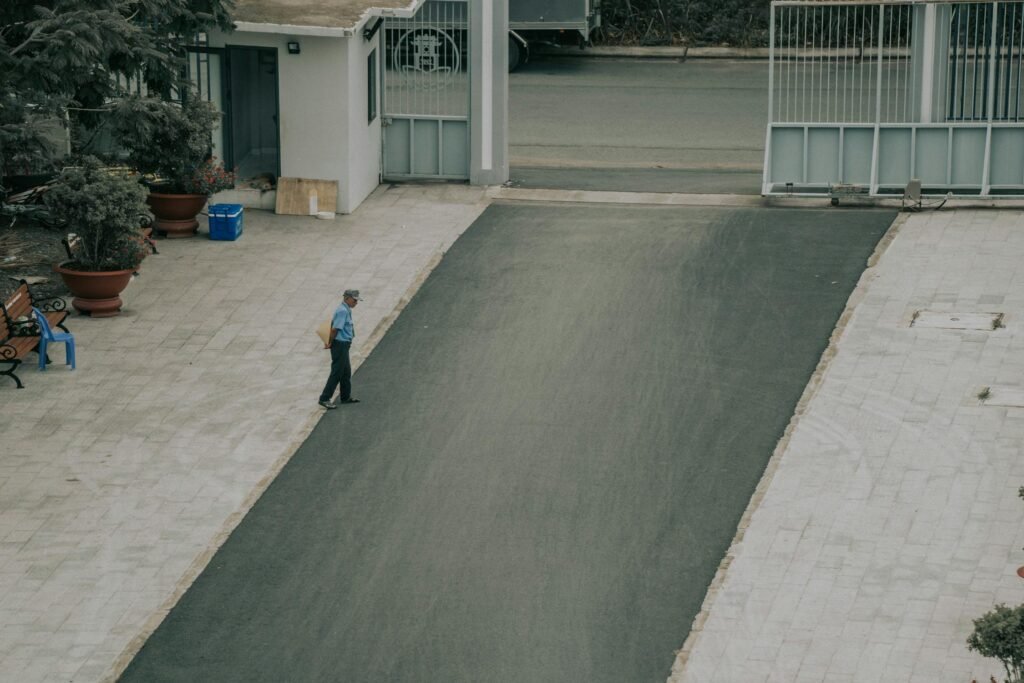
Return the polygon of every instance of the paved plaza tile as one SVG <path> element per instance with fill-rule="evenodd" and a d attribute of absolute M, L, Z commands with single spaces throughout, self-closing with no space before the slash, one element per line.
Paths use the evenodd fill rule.
<path fill-rule="evenodd" d="M 1024 582 L 1014 573 L 1024 562 L 1024 504 L 1016 493 L 1024 483 L 1024 408 L 986 404 L 978 395 L 988 386 L 1024 387 L 1024 214 L 1017 210 L 959 210 L 912 215 L 901 226 L 875 266 L 866 271 L 851 301 L 851 315 L 826 356 L 819 382 L 810 384 L 790 437 L 780 445 L 748 513 L 749 519 L 727 557 L 670 679 L 673 683 L 800 682 L 967 683 L 1003 674 L 1001 665 L 968 652 L 965 643 L 973 621 L 997 603 L 1024 603 Z M 911 326 L 916 312 L 924 310 L 960 314 L 1003 312 L 1004 328 L 973 330 Z"/>
<path fill-rule="evenodd" d="M 367 299 L 356 311 L 357 339 L 353 362 L 358 363 L 427 270 L 486 206 L 482 189 L 458 185 L 380 187 L 355 214 L 328 221 L 248 210 L 244 235 L 235 243 L 203 239 L 159 242 L 160 254 L 150 257 L 123 296 L 126 308 L 120 318 L 93 320 L 75 315 L 67 323 L 76 337 L 78 370 L 66 371 L 60 346 L 47 373 L 23 366 L 24 390 L 0 377 L 0 681 L 96 681 L 111 676 L 150 631 L 314 425 L 322 410 L 315 404 L 330 362 L 312 331 L 332 311 L 345 287 L 361 288 Z"/>

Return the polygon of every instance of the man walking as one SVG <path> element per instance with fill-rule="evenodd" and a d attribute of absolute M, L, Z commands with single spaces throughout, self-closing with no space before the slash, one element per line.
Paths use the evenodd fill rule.
<path fill-rule="evenodd" d="M 348 289 L 343 294 L 343 300 L 333 315 L 329 335 L 324 347 L 331 351 L 331 368 L 329 376 L 319 400 L 319 405 L 327 409 L 334 409 L 340 404 L 358 403 L 360 400 L 351 397 L 351 368 L 349 352 L 354 335 L 352 311 L 361 299 L 359 290 Z M 338 403 L 331 402 L 331 397 L 340 383 L 340 395 Z"/>

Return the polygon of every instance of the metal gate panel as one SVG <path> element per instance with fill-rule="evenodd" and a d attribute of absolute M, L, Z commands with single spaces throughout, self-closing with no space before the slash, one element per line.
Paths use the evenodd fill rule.
<path fill-rule="evenodd" d="M 467 152 L 469 148 L 469 131 L 468 120 L 444 120 L 440 122 L 442 127 L 441 156 L 441 175 L 447 177 L 468 178 L 470 173 L 469 156 Z"/>
<path fill-rule="evenodd" d="M 913 137 L 913 131 L 905 128 L 882 128 L 879 133 L 879 148 L 878 181 L 880 186 L 897 185 L 906 184 L 904 179 L 912 177 Z"/>
<path fill-rule="evenodd" d="M 846 127 L 841 129 L 843 140 L 842 182 L 854 184 L 865 184 L 870 182 L 872 163 L 872 150 L 873 129 L 866 127 Z"/>
<path fill-rule="evenodd" d="M 436 178 L 443 179 L 468 179 L 470 146 L 468 131 L 470 110 L 468 13 L 470 5 L 464 0 L 427 0 L 413 18 L 386 18 L 383 31 L 384 57 L 382 61 L 383 131 L 383 176 L 387 179 Z"/>
<path fill-rule="evenodd" d="M 998 190 L 1024 182 L 1020 169 L 1020 160 L 1024 158 L 1024 128 L 994 128 L 992 134 L 991 185 Z"/>
<path fill-rule="evenodd" d="M 924 186 L 942 186 L 948 182 L 948 169 L 950 164 L 949 151 L 949 130 L 941 128 L 930 128 L 917 131 L 915 149 L 917 157 L 916 170 L 919 178 Z"/>

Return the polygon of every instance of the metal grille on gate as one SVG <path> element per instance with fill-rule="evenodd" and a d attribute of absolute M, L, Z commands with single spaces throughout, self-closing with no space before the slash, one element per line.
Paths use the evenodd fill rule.
<path fill-rule="evenodd" d="M 470 114 L 468 4 L 465 0 L 428 0 L 412 19 L 387 18 L 384 25 L 382 70 L 383 130 L 383 174 L 386 179 L 429 178 L 469 179 L 469 118 Z"/>

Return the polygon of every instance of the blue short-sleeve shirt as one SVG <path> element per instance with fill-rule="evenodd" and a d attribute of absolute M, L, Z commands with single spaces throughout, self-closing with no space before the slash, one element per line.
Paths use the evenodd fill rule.
<path fill-rule="evenodd" d="M 338 330 L 335 339 L 344 342 L 351 342 L 354 337 L 354 328 L 351 309 L 346 303 L 342 302 L 336 310 L 332 318 L 331 326 Z"/>

